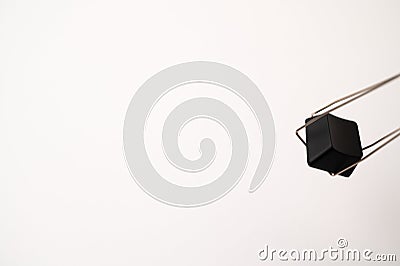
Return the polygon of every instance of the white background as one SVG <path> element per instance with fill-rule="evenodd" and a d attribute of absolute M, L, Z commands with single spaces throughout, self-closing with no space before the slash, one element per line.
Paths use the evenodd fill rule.
<path fill-rule="evenodd" d="M 267 244 L 274 248 L 310 248 L 321 249 L 335 246 L 338 237 L 345 237 L 352 248 L 367 248 L 383 253 L 397 253 L 400 257 L 399 164 L 400 140 L 395 142 L 358 167 L 350 179 L 332 178 L 326 173 L 307 167 L 304 147 L 294 135 L 294 131 L 312 111 L 336 98 L 392 75 L 400 71 L 400 1 L 394 1 L 151 1 L 16 1 L 0 0 L 0 266 L 97 265 L 267 265 L 257 259 L 257 252 Z M 251 168 L 233 191 L 217 202 L 200 208 L 184 209 L 168 206 L 155 200 L 142 191 L 131 178 L 125 163 L 122 146 L 122 129 L 126 109 L 137 88 L 149 77 L 168 66 L 193 60 L 208 60 L 227 64 L 248 75 L 259 87 L 269 104 L 275 119 L 277 142 L 275 160 L 266 182 L 253 195 L 247 192 L 251 177 Z M 359 122 L 363 145 L 367 144 L 399 126 L 400 80 L 334 114 Z"/>

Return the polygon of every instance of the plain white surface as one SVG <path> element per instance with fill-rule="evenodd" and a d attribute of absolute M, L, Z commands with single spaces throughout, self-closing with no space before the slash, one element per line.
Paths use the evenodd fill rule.
<path fill-rule="evenodd" d="M 307 167 L 304 147 L 294 135 L 294 131 L 312 111 L 336 98 L 392 75 L 400 71 L 400 1 L 250 1 L 13 1 L 1 0 L 0 8 L 0 265 L 219 265 L 258 265 L 257 252 L 267 244 L 277 248 L 327 248 L 340 237 L 345 237 L 353 248 L 368 248 L 383 252 L 398 252 L 400 247 L 399 178 L 399 140 L 357 168 L 351 179 L 331 179 L 328 174 Z M 122 148 L 122 127 L 126 109 L 136 89 L 153 74 L 171 65 L 194 60 L 208 60 L 227 64 L 248 75 L 261 89 L 274 115 L 277 138 L 277 147 L 275 160 L 267 180 L 255 194 L 247 193 L 252 168 L 247 172 L 238 186 L 224 198 L 208 206 L 191 209 L 182 209 L 164 205 L 145 194 L 133 181 L 125 164 Z M 336 113 L 359 123 L 363 144 L 367 144 L 398 126 L 400 90 L 398 81 Z"/>

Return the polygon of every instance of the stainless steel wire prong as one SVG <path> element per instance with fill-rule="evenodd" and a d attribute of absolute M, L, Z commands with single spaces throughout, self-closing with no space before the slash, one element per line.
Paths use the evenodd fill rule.
<path fill-rule="evenodd" d="M 400 77 L 400 73 L 396 75 L 395 75 L 375 84 L 372 85 L 341 98 L 334 101 L 318 110 L 313 113 L 312 113 L 311 117 L 313 117 L 322 111 L 338 103 L 348 99 L 351 98 L 351 99 L 335 107 L 327 112 L 331 112 L 338 109 L 343 106 L 348 104 L 360 98 L 365 95 L 370 93 L 375 90 L 392 81 Z"/>
<path fill-rule="evenodd" d="M 400 128 L 399 128 L 395 130 L 383 137 L 379 140 L 368 146 L 362 149 L 364 150 L 374 146 L 379 143 L 386 139 L 395 134 L 395 136 L 394 136 L 374 150 L 357 162 L 342 170 L 334 174 L 331 173 L 332 176 L 336 176 L 341 174 L 346 171 L 356 166 L 360 163 L 365 160 L 378 151 L 391 142 L 395 139 L 400 136 Z"/>

